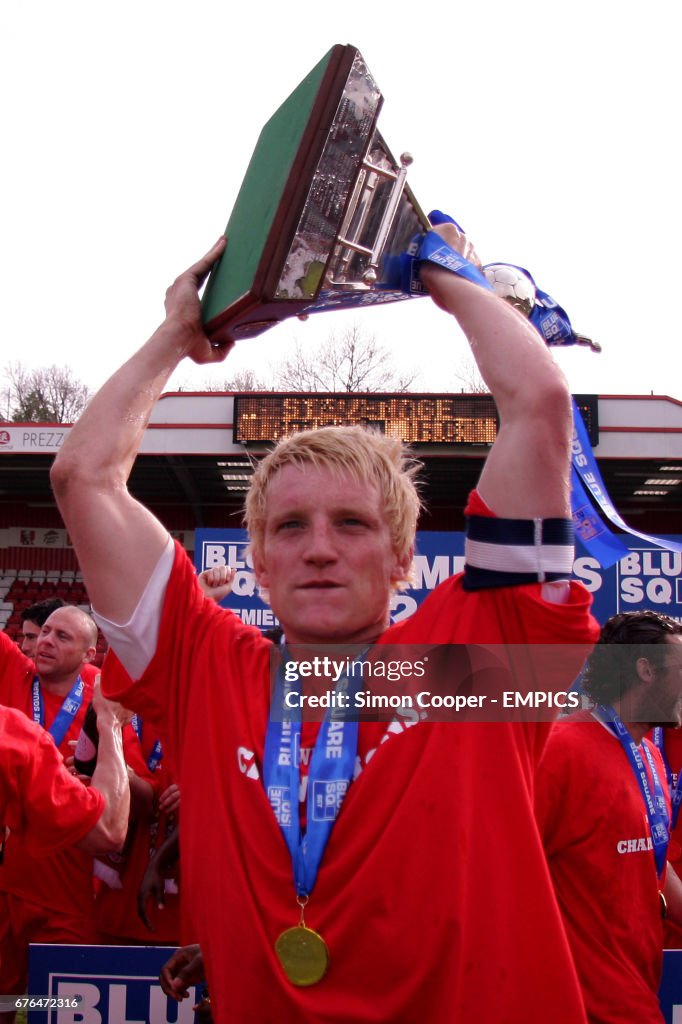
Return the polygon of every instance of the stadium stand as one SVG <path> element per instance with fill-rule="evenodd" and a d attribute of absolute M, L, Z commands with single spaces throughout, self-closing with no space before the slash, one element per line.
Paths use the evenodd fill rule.
<path fill-rule="evenodd" d="M 54 598 L 61 598 L 65 603 L 77 605 L 87 611 L 90 611 L 90 601 L 80 573 L 73 570 L 33 570 L 8 568 L 0 571 L 0 627 L 15 641 L 20 640 L 22 629 L 22 611 L 39 601 Z M 100 664 L 106 649 L 106 642 L 100 633 L 98 637 L 96 663 Z"/>

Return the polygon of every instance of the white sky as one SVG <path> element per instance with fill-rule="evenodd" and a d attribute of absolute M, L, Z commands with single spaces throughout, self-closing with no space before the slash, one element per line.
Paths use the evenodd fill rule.
<path fill-rule="evenodd" d="M 149 0 L 33 0 L 7 0 L 0 12 L 0 74 L 3 152 L 1 301 L 3 342 L 0 366 L 17 359 L 30 366 L 70 364 L 77 377 L 95 387 L 144 341 L 162 317 L 164 290 L 177 273 L 196 259 L 224 229 L 261 127 L 280 103 L 335 42 L 357 45 L 386 97 L 379 125 L 394 153 L 409 149 L 416 158 L 408 180 L 423 207 L 447 209 L 467 229 L 483 260 L 523 264 L 568 312 L 575 328 L 603 344 L 601 356 L 579 348 L 557 353 L 575 392 L 682 395 L 678 294 L 682 229 L 679 153 L 682 6 L 675 0 L 643 5 L 632 0 L 576 0 L 562 5 L 536 0 L 366 4 Z M 419 368 L 422 390 L 458 389 L 455 373 L 467 349 L 453 322 L 423 299 L 374 310 L 313 316 L 305 325 L 295 320 L 240 345 L 222 368 L 181 368 L 170 382 L 188 385 L 250 367 L 261 374 L 294 348 L 294 338 L 311 347 L 353 321 L 393 349 L 398 366 Z"/>

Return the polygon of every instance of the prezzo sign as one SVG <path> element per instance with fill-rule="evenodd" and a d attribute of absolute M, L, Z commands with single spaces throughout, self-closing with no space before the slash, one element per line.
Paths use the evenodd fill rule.
<path fill-rule="evenodd" d="M 614 566 L 606 569 L 578 543 L 573 573 L 593 595 L 595 615 L 600 622 L 619 612 L 651 608 L 682 621 L 682 552 L 673 552 L 651 546 L 632 537 L 629 554 Z M 227 563 L 236 569 L 233 591 L 222 604 L 234 610 L 246 622 L 266 630 L 278 624 L 272 611 L 259 595 L 244 530 L 201 529 L 195 533 L 195 564 L 198 571 Z M 395 622 L 408 617 L 440 582 L 463 568 L 464 534 L 460 532 L 420 532 L 417 536 L 417 554 L 415 558 L 415 579 L 413 587 L 393 597 L 390 618 Z"/>
<path fill-rule="evenodd" d="M 3 424 L 0 434 L 0 452 L 21 452 L 40 453 L 55 452 L 60 449 L 68 433 L 70 428 L 61 426 L 51 427 L 42 424 L 38 430 L 34 425 L 17 427 Z"/>

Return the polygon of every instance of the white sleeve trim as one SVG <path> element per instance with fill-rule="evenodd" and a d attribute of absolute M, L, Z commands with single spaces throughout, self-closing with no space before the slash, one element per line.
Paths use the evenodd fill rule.
<path fill-rule="evenodd" d="M 162 611 L 166 588 L 174 562 L 174 542 L 169 535 L 167 543 L 128 622 L 124 624 L 114 623 L 102 616 L 93 607 L 93 617 L 129 675 L 135 680 L 141 677 L 151 661 L 156 651 Z"/>
<path fill-rule="evenodd" d="M 571 588 L 570 580 L 556 580 L 543 583 L 541 591 L 542 598 L 548 603 L 561 604 L 569 603 Z"/>

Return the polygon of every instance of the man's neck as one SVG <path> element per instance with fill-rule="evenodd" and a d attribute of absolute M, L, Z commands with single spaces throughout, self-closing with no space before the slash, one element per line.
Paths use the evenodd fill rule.
<path fill-rule="evenodd" d="M 38 678 L 41 686 L 45 691 L 53 695 L 58 696 L 65 697 L 70 691 L 80 672 L 76 671 L 75 673 L 71 673 L 68 677 L 52 678 L 41 677 L 38 673 Z"/>
<path fill-rule="evenodd" d="M 320 654 L 329 653 L 329 649 L 340 649 L 344 647 L 366 647 L 375 643 L 382 635 L 391 623 L 387 622 L 384 626 L 375 624 L 354 634 L 342 637 L 335 637 L 322 639 L 315 635 L 309 635 L 302 631 L 284 630 L 284 641 L 289 649 L 298 645 L 309 648 L 312 652 L 316 648 Z"/>

